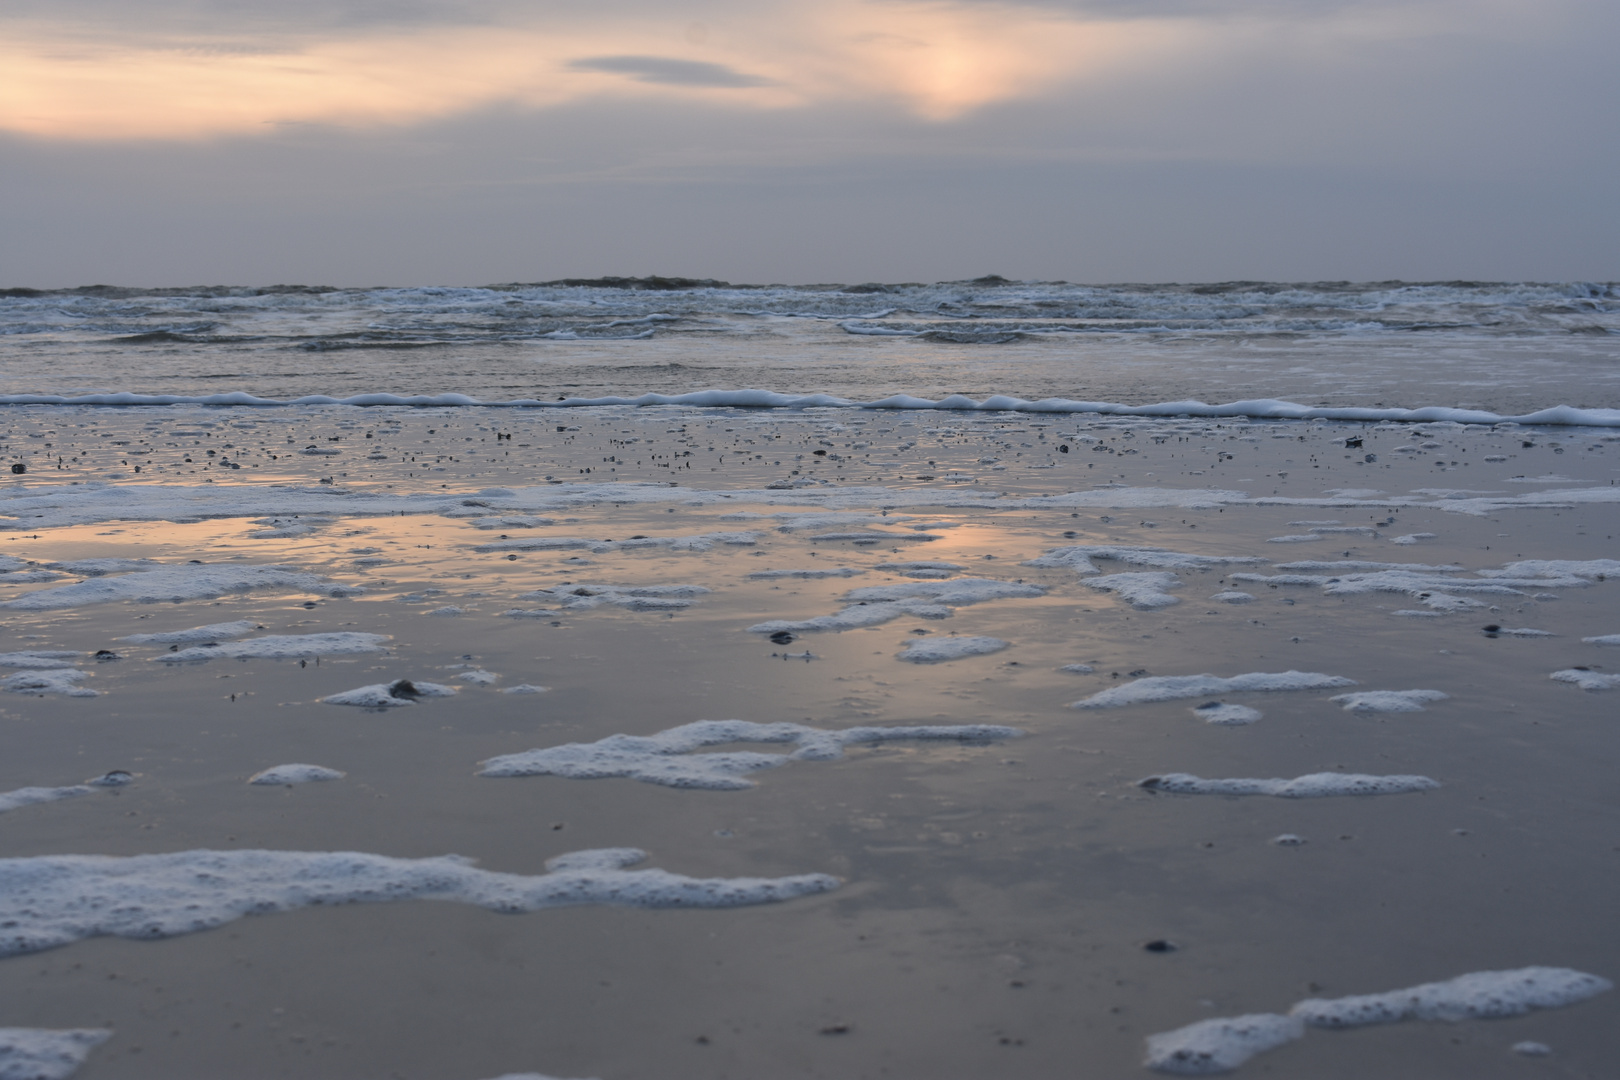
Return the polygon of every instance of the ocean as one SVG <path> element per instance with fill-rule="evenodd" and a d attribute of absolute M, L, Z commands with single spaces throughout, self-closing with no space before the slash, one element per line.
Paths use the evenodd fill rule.
<path fill-rule="evenodd" d="M 464 288 L 8 289 L 0 302 L 0 906 L 0 1076 L 110 1080 L 186 1077 L 479 1080 L 1277 1075 L 1343 1080 L 1607 1075 L 1618 1055 L 1613 708 L 1620 689 L 1620 291 L 1612 284 L 1373 283 L 1098 286 L 1003 281 L 788 287 L 650 278 Z"/>

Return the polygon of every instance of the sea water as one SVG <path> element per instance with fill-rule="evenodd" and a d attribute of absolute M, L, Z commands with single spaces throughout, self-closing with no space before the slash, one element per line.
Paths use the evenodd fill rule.
<path fill-rule="evenodd" d="M 0 509 L 0 1070 L 31 1076 L 1041 1077 L 1282 1070 L 1320 1077 L 1518 1076 L 1537 1055 L 1574 1074 L 1606 1074 L 1616 1058 L 1612 764 L 1620 490 L 1615 291 L 1607 285 L 1238 285 L 1097 288 L 1018 282 L 747 288 L 656 279 L 469 289 L 94 289 L 5 295 L 0 453 L 11 466 Z"/>

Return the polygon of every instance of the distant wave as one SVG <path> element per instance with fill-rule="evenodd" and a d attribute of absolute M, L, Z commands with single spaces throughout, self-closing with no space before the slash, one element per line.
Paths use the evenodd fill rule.
<path fill-rule="evenodd" d="M 605 406 L 682 406 L 703 408 L 921 410 L 1050 414 L 1091 414 L 1123 416 L 1274 419 L 1428 423 L 1499 424 L 1620 427 L 1620 409 L 1584 409 L 1560 405 L 1521 415 L 1503 415 L 1486 411 L 1446 407 L 1388 408 L 1308 406 L 1276 399 L 1254 399 L 1214 405 L 1191 400 L 1135 405 L 1050 398 L 1033 401 L 998 394 L 979 401 L 958 394 L 935 400 L 900 394 L 870 401 L 857 401 L 825 394 L 794 395 L 753 389 L 745 390 L 710 390 L 671 395 L 648 393 L 636 396 L 564 397 L 551 402 L 531 398 L 486 402 L 463 394 L 411 395 L 372 393 L 342 397 L 312 395 L 289 399 L 272 399 L 241 392 L 206 395 L 172 395 L 113 392 L 72 395 L 38 394 L 0 394 L 0 405 L 135 407 L 186 405 L 229 407 L 274 407 L 332 405 L 375 407 L 577 408 Z"/>

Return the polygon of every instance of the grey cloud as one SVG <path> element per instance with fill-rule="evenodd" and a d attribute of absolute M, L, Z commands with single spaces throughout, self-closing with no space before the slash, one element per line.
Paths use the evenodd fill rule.
<path fill-rule="evenodd" d="M 572 61 L 568 66 L 575 70 L 624 74 L 636 81 L 651 84 L 691 87 L 734 88 L 770 85 L 772 81 L 743 73 L 721 64 L 654 56 L 621 55 L 583 58 Z"/>

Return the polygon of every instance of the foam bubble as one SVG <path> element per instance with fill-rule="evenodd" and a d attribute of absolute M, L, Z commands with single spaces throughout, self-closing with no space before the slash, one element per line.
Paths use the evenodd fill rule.
<path fill-rule="evenodd" d="M 1103 708 L 1242 692 L 1264 692 L 1334 688 L 1355 685 L 1355 681 L 1344 677 L 1290 670 L 1282 673 L 1248 673 L 1226 678 L 1205 674 L 1185 676 L 1153 676 L 1114 686 L 1071 704 L 1071 708 L 1084 709 Z"/>
<path fill-rule="evenodd" d="M 549 687 L 525 683 L 501 689 L 501 693 L 509 695 L 528 695 L 549 692 Z"/>
<path fill-rule="evenodd" d="M 897 655 L 897 659 L 915 663 L 935 663 L 994 653 L 1008 647 L 1009 643 L 1000 639 L 984 636 L 958 637 L 949 636 L 936 638 L 916 639 L 908 642 L 902 651 Z"/>
<path fill-rule="evenodd" d="M 495 757 L 480 763 L 480 776 L 499 777 L 550 775 L 587 779 L 626 777 L 671 787 L 738 791 L 755 785 L 745 774 L 799 760 L 835 760 L 843 757 L 844 747 L 860 744 L 915 740 L 976 742 L 1012 738 L 1021 734 L 1018 729 L 991 725 L 872 727 L 826 730 L 786 722 L 763 724 L 737 720 L 692 722 L 648 736 L 612 735 L 593 743 L 575 743 Z M 792 743 L 798 748 L 787 754 L 741 751 L 699 754 L 690 752 L 702 747 L 735 742 Z"/>
<path fill-rule="evenodd" d="M 254 785 L 293 785 L 306 783 L 331 781 L 344 778 L 347 774 L 341 771 L 315 765 L 298 763 L 291 763 L 268 768 L 250 777 L 248 783 Z"/>
<path fill-rule="evenodd" d="M 662 908 L 722 908 L 783 901 L 837 888 L 838 880 L 822 873 L 773 878 L 692 878 L 656 869 L 625 870 L 646 857 L 636 849 L 601 849 L 548 860 L 546 874 L 524 875 L 481 870 L 460 855 L 407 859 L 360 852 L 242 851 L 194 850 L 139 856 L 63 855 L 0 859 L 0 956 L 26 954 L 98 936 L 156 940 L 211 929 L 248 915 L 292 910 L 313 905 L 414 900 L 455 901 L 509 914 L 585 904 Z"/>
<path fill-rule="evenodd" d="M 1233 590 L 1215 594 L 1210 597 L 1211 601 L 1237 605 L 1253 602 L 1255 598 L 1251 593 Z"/>
<path fill-rule="evenodd" d="M 357 632 L 329 632 L 298 635 L 271 635 L 239 641 L 203 645 L 153 657 L 154 662 L 179 663 L 224 658 L 247 659 L 294 659 L 333 655 L 352 655 L 382 651 L 392 636 Z"/>
<path fill-rule="evenodd" d="M 1582 642 L 1585 643 L 1603 646 L 1620 646 L 1620 634 L 1614 634 L 1581 638 Z M 1505 633 L 1509 631 L 1501 631 Z"/>
<path fill-rule="evenodd" d="M 1206 779 L 1183 773 L 1170 773 L 1146 778 L 1137 784 L 1147 790 L 1186 794 L 1259 795 L 1287 798 L 1305 798 L 1397 794 L 1434 789 L 1441 785 L 1428 777 L 1412 775 L 1379 776 L 1341 773 L 1317 773 L 1290 779 Z"/>
<path fill-rule="evenodd" d="M 1419 689 L 1404 691 L 1373 691 L 1355 692 L 1331 697 L 1330 701 L 1340 704 L 1345 711 L 1366 713 L 1375 712 L 1399 713 L 1424 711 L 1424 703 L 1446 700 L 1450 696 L 1440 691 Z"/>
<path fill-rule="evenodd" d="M 52 1029 L 0 1028 L 0 1077 L 4 1080 L 65 1080 L 81 1067 L 95 1048 L 113 1035 L 110 1029 Z"/>

